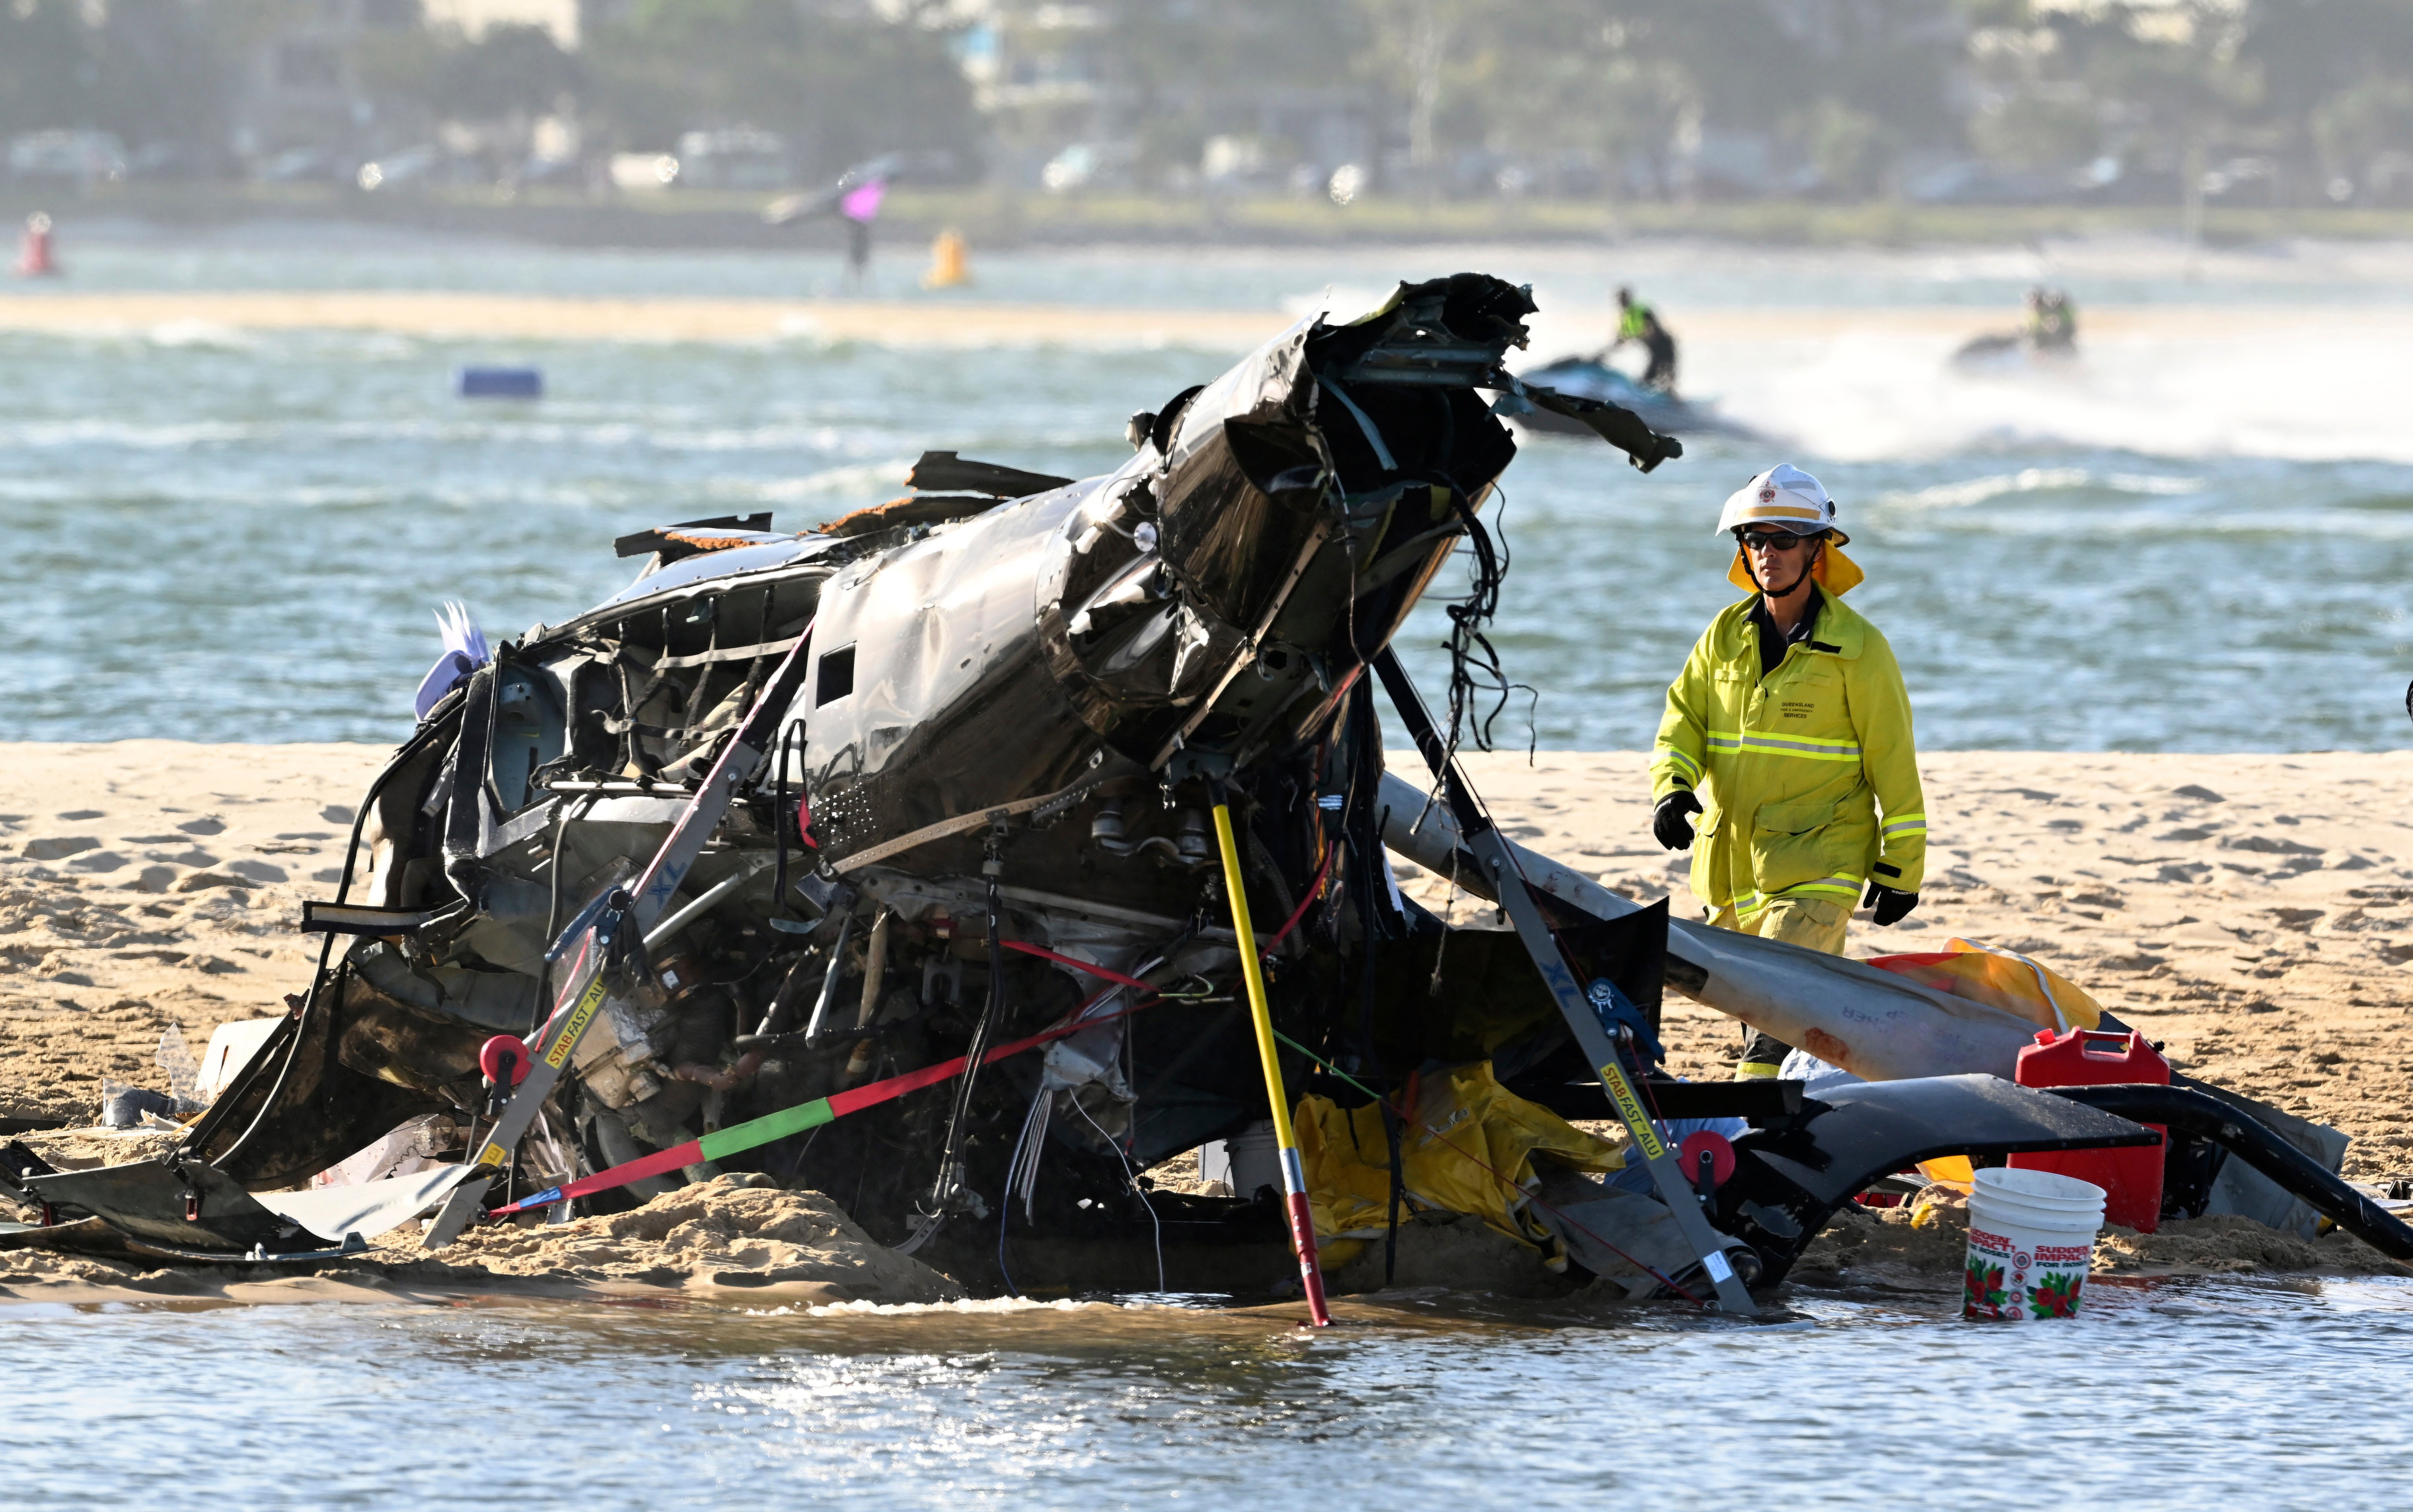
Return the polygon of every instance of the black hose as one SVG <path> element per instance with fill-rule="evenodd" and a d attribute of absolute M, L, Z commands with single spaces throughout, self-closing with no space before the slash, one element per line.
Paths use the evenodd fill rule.
<path fill-rule="evenodd" d="M 1007 1229 L 1012 1203 L 1011 1177 L 1006 1189 L 999 1193 L 999 1223 L 997 1246 L 997 1259 L 1001 1278 L 1008 1296 L 1018 1297 L 1022 1295 L 1011 1275 L 1007 1258 Z"/>
<path fill-rule="evenodd" d="M 554 947 L 560 926 L 566 837 L 569 826 L 592 807 L 600 795 L 592 793 L 574 799 L 563 798 L 557 812 L 553 851 L 549 865 L 547 921 L 543 937 L 548 953 Z M 549 953 L 541 964 L 538 978 L 539 1025 L 553 1007 L 553 960 Z"/>
<path fill-rule="evenodd" d="M 774 830 L 777 847 L 773 913 L 776 917 L 788 910 L 789 848 L 788 829 L 792 820 L 789 805 L 787 775 L 792 750 L 800 744 L 798 737 L 803 723 L 797 720 L 781 733 L 776 748 L 775 763 Z"/>
<path fill-rule="evenodd" d="M 997 1021 L 1002 1016 L 1005 985 L 1003 948 L 1001 938 L 1002 913 L 997 877 L 991 875 L 986 883 L 986 921 L 990 980 L 988 994 L 966 1053 L 965 1070 L 958 1082 L 938 1173 L 934 1201 L 944 1201 L 950 1194 L 950 1179 L 955 1166 L 962 1125 L 970 1108 L 975 1082 Z"/>
<path fill-rule="evenodd" d="M 2413 1229 L 2256 1119 L 2209 1092 L 2189 1086 L 2153 1084 L 2111 1084 L 2037 1089 L 2134 1121 L 2160 1124 L 2213 1140 L 2348 1232 L 2394 1259 L 2413 1261 Z"/>

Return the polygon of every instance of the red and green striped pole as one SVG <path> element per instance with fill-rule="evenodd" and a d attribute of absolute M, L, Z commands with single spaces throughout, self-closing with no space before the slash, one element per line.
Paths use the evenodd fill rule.
<path fill-rule="evenodd" d="M 968 1057 L 957 1057 L 924 1069 L 828 1095 L 720 1130 L 659 1152 L 528 1196 L 490 1211 L 490 1216 L 503 1216 L 608 1190 L 703 1162 L 733 1155 L 833 1121 L 844 1116 L 951 1079 L 967 1070 Z M 982 1059 L 985 1065 L 1140 1010 L 1157 1000 L 1149 998 L 1114 1014 L 1083 1019 L 1076 1009 L 1073 1021 L 988 1050 Z"/>

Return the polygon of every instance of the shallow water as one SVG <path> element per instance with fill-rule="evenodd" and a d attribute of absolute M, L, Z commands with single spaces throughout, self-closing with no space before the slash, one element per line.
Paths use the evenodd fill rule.
<path fill-rule="evenodd" d="M 2079 1321 L 2025 1327 L 1959 1324 L 1945 1297 L 1794 1294 L 1795 1324 L 1770 1332 L 1650 1308 L 1582 1321 L 1527 1303 L 1343 1303 L 1340 1327 L 1310 1338 L 1273 1312 L 1113 1306 L 887 1310 L 811 1315 L 555 1303 L 186 1308 L 0 1304 L 0 1373 L 10 1383 L 10 1424 L 0 1446 L 12 1507 L 191 1506 L 1120 1506 L 1179 1501 L 1232 1509 L 1377 1502 L 1415 1506 L 1855 1506 L 1874 1505 L 2348 1508 L 2390 1505 L 2403 1482 L 2404 1445 L 2386 1402 L 2413 1339 L 2413 1283 L 2387 1281 L 2096 1284 Z"/>
<path fill-rule="evenodd" d="M 1594 312 L 1616 278 L 1631 275 L 1672 309 L 1693 304 L 1956 305 L 1982 330 L 2040 273 L 2093 302 L 2298 304 L 2317 319 L 2302 334 L 2105 342 L 2065 375 L 1949 377 L 1947 336 L 1693 343 L 1687 382 L 1775 439 L 1707 442 L 1645 479 L 1603 447 L 1534 439 L 1503 480 L 1512 571 L 1497 638 L 1512 675 L 1538 690 L 1531 729 L 1546 747 L 1646 747 L 1665 684 L 1698 629 L 1731 594 L 1711 526 L 1719 499 L 1755 468 L 1790 454 L 1828 479 L 1871 578 L 1853 601 L 1888 631 L 1903 661 L 1929 747 L 2217 750 L 2399 747 L 2413 641 L 2402 603 L 2413 572 L 2413 432 L 2402 424 L 2394 344 L 2335 324 L 2338 310 L 2392 305 L 2413 291 L 2413 251 L 2306 248 L 2220 255 L 2193 281 L 2169 247 L 2139 244 L 2060 253 L 1834 254 L 1659 247 L 1236 253 L 1101 252 L 984 259 L 980 297 L 1301 308 L 1366 297 L 1384 279 L 1473 264 L 1534 282 L 1546 311 Z M 766 509 L 797 527 L 894 495 L 907 463 L 927 446 L 1073 474 L 1112 467 L 1124 417 L 1223 368 L 1232 353 L 1172 348 L 920 350 L 798 340 L 722 344 L 479 342 L 348 333 L 249 334 L 186 323 L 119 333 L 0 334 L 0 572 L 21 654 L 0 660 L 0 738 L 397 739 L 435 644 L 429 608 L 459 595 L 496 637 L 576 611 L 628 581 L 610 539 L 652 523 Z M 261 246 L 258 232 L 195 246 L 86 245 L 71 288 L 378 287 L 707 295 L 807 293 L 828 274 L 819 256 L 578 254 L 436 242 Z M 448 388 L 458 365 L 533 361 L 549 381 L 540 404 L 463 403 Z M 1436 687 L 1442 618 L 1429 602 L 1405 641 L 1411 663 Z M 1511 746 L 1528 738 L 1523 696 L 1495 733 Z"/>

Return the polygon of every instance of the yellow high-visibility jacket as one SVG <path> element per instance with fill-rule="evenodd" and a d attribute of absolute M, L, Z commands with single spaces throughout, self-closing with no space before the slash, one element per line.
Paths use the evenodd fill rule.
<path fill-rule="evenodd" d="M 1752 597 L 1730 605 L 1705 630 L 1667 693 L 1651 763 L 1653 802 L 1679 788 L 1693 787 L 1704 807 L 1692 853 L 1691 886 L 1712 910 L 1731 905 L 1746 924 L 1779 894 L 1822 897 L 1851 907 L 1868 880 L 1903 892 L 1917 892 L 1923 879 L 1927 827 L 1908 699 L 1893 652 L 1881 632 L 1828 591 L 1807 642 L 1794 644 L 1763 681 Z"/>

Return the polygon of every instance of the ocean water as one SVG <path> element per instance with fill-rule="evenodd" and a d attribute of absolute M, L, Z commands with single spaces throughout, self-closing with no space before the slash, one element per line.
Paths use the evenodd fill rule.
<path fill-rule="evenodd" d="M 1927 747 L 2181 751 L 2392 748 L 2403 743 L 2413 658 L 2413 428 L 2403 421 L 2400 338 L 2413 309 L 2413 249 L 2302 246 L 2216 253 L 2190 270 L 2181 248 L 2140 242 L 1992 252 L 1852 254 L 1665 245 L 1199 253 L 1112 250 L 981 259 L 975 297 L 1100 304 L 1352 309 L 1398 278 L 1473 266 L 1532 282 L 1543 307 L 1533 356 L 1552 356 L 1552 323 L 1593 319 L 1620 278 L 1677 311 L 1720 308 L 1722 335 L 1687 345 L 1687 385 L 1760 437 L 1703 440 L 1647 479 L 1602 446 L 1536 437 L 1503 479 L 1504 534 L 1515 555 L 1495 639 L 1521 691 L 1493 732 L 1505 746 L 1646 747 L 1663 687 L 1701 626 L 1731 596 L 1713 521 L 1723 496 L 1773 460 L 1794 459 L 1827 480 L 1870 578 L 1852 601 L 1889 634 L 1907 674 Z M 408 728 L 407 696 L 437 650 L 430 609 L 458 596 L 496 636 L 568 615 L 628 581 L 612 537 L 654 523 L 767 509 L 792 528 L 892 496 L 925 447 L 1076 475 L 1116 463 L 1123 418 L 1222 369 L 1233 352 L 1147 346 L 934 350 L 800 339 L 719 344 L 485 341 L 336 332 L 250 333 L 187 319 L 155 327 L 0 335 L 0 597 L 11 606 L 16 654 L 0 660 L 0 739 L 394 740 Z M 802 296 L 834 281 L 823 255 L 595 253 L 359 237 L 303 245 L 258 229 L 200 243 L 136 237 L 70 245 L 71 290 L 464 287 L 556 295 Z M 1944 363 L 1960 332 L 1997 327 L 2037 276 L 2098 304 L 2198 312 L 2135 337 L 2104 337 L 2066 372 L 1956 375 Z M 451 375 L 477 362 L 532 362 L 547 375 L 541 403 L 462 402 Z M 1844 313 L 1832 335 L 1736 336 L 1732 311 L 1794 305 Z M 1404 642 L 1411 666 L 1436 687 L 1443 619 L 1429 604 Z M 1947 313 L 1929 334 L 1850 324 L 1851 310 Z M 887 297 L 922 296 L 900 256 L 884 266 Z"/>
<path fill-rule="evenodd" d="M 1268 1312 L 1105 1304 L 824 1312 L 481 1302 L 191 1308 L 0 1303 L 0 1362 L 12 1389 L 0 1466 L 22 1512 L 164 1505 L 266 1509 L 407 1506 L 647 1508 L 1203 1506 L 1248 1510 L 1375 1501 L 1414 1506 L 1593 1507 L 1875 1506 L 2350 1509 L 2401 1505 L 2403 1444 L 2386 1401 L 2413 1338 L 2413 1282 L 2221 1281 L 2094 1286 L 2080 1319 L 2030 1327 L 1961 1324 L 1945 1295 L 1794 1292 L 1791 1323 L 1771 1330 L 1643 1307 L 1596 1315 L 1473 1298 L 1342 1303 L 1333 1330 L 1312 1337 Z"/>

